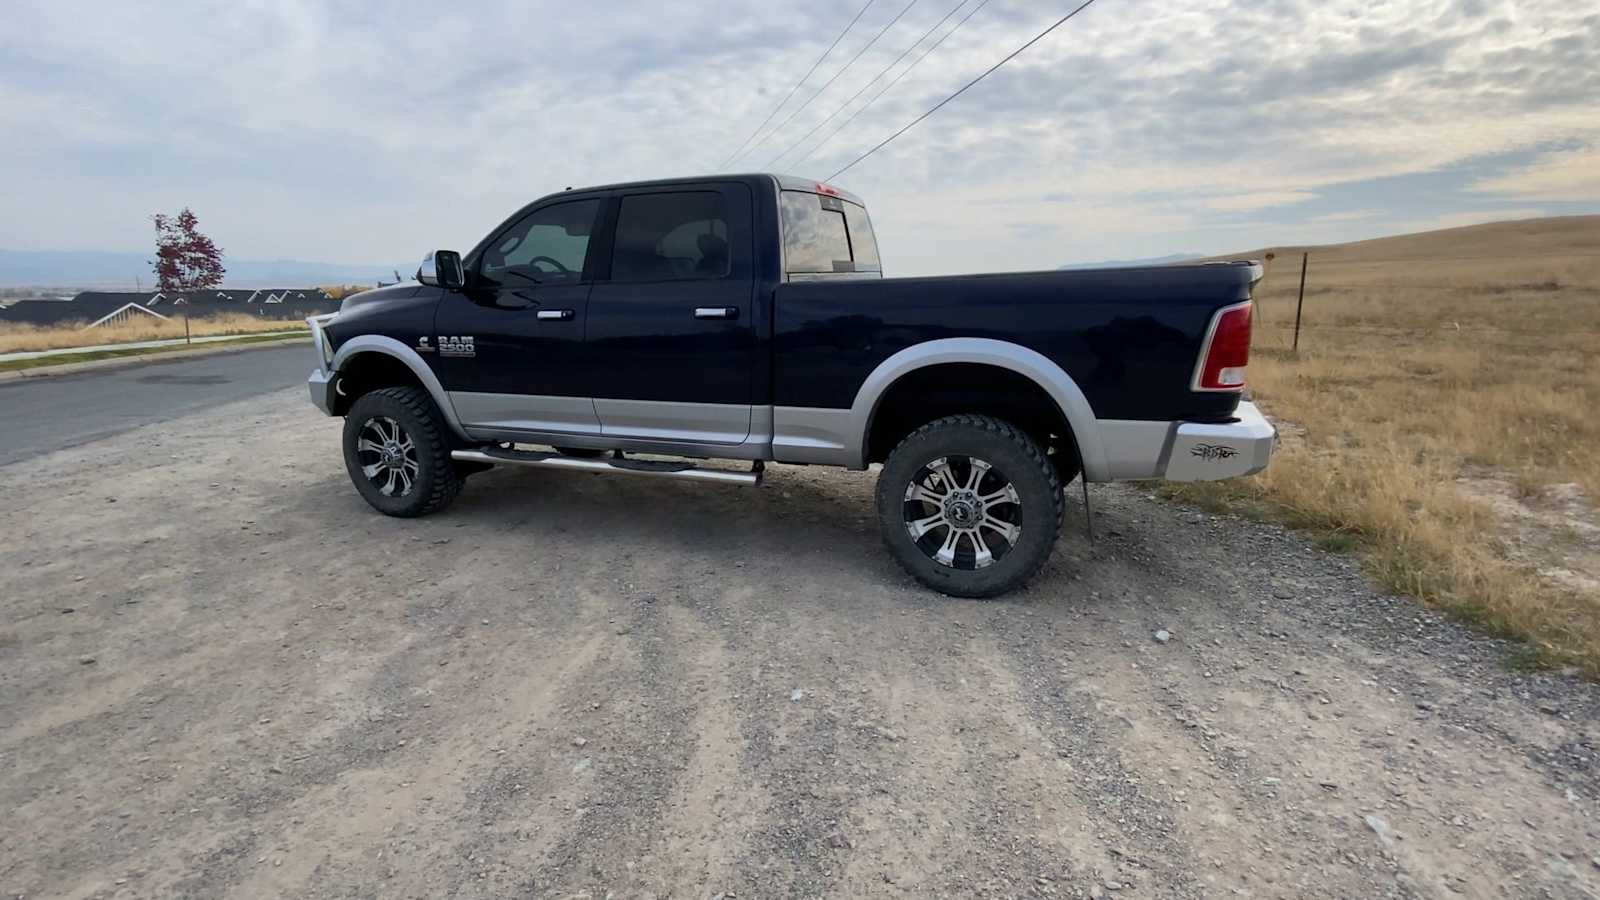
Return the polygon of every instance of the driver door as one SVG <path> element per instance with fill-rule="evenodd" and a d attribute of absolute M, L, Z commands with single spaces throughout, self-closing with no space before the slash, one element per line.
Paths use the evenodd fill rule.
<path fill-rule="evenodd" d="M 465 427 L 481 431 L 598 434 L 601 427 L 580 366 L 599 223 L 605 205 L 604 196 L 580 196 L 539 207 L 499 231 L 469 263 L 466 289 L 446 295 L 436 317 L 438 367 L 449 390 L 451 402 Z"/>

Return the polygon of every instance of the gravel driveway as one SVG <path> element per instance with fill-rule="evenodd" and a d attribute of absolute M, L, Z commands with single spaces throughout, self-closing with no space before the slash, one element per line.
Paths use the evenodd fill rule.
<path fill-rule="evenodd" d="M 32 897 L 1170 897 L 1597 896 L 1600 892 L 1600 691 L 1567 675 L 1515 675 L 1502 664 L 1510 649 L 1368 588 L 1346 559 L 1321 553 L 1281 531 L 1164 504 L 1128 487 L 1096 489 L 1098 543 L 1086 542 L 1076 501 L 1053 561 L 1026 591 L 999 601 L 956 601 L 921 590 L 895 567 L 876 539 L 869 474 L 777 466 L 762 490 L 519 470 L 480 474 L 449 512 L 419 521 L 386 520 L 362 504 L 341 468 L 337 422 L 316 416 L 296 389 L 217 409 L 1 468 L 0 894 Z"/>

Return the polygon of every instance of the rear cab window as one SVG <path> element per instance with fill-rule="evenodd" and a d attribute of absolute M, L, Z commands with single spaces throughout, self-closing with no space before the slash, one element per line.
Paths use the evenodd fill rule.
<path fill-rule="evenodd" d="M 882 268 L 875 237 L 865 207 L 838 197 L 793 190 L 782 190 L 780 194 L 780 215 L 783 232 L 786 277 L 790 279 L 808 279 L 830 275 L 881 274 Z"/>
<path fill-rule="evenodd" d="M 621 202 L 614 244 L 611 277 L 612 282 L 642 282 L 719 279 L 729 276 L 731 269 L 728 216 L 723 195 L 717 190 L 626 195 Z"/>

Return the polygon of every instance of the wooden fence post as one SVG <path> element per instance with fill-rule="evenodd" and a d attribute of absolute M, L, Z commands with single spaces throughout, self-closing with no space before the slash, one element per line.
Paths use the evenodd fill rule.
<path fill-rule="evenodd" d="M 1309 253 L 1303 253 L 1301 278 L 1297 303 L 1293 343 L 1293 350 L 1297 355 L 1300 330 Z"/>

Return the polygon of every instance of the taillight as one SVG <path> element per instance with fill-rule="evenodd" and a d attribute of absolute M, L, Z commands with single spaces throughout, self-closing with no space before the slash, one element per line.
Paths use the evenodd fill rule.
<path fill-rule="evenodd" d="M 1248 301 L 1218 310 L 1209 326 L 1192 386 L 1195 391 L 1240 391 L 1244 388 L 1251 336 L 1251 321 L 1252 303 Z"/>

